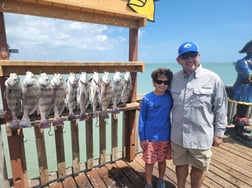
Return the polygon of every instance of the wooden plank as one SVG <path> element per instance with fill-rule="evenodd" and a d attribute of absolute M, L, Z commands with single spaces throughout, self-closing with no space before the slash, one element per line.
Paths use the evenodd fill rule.
<path fill-rule="evenodd" d="M 73 177 L 68 177 L 66 178 L 62 181 L 63 187 L 70 188 L 76 188 L 77 186 L 75 181 Z"/>
<path fill-rule="evenodd" d="M 87 174 L 82 173 L 77 176 L 75 176 L 75 179 L 78 187 L 81 188 L 92 188 L 92 187 L 86 175 Z"/>
<path fill-rule="evenodd" d="M 124 143 L 126 144 L 126 159 L 130 161 L 134 159 L 136 150 L 135 144 L 136 130 L 137 121 L 136 118 L 136 110 L 131 110 L 133 111 L 125 112 L 124 127 L 125 125 L 125 139 Z M 129 31 L 129 61 L 137 61 L 138 59 L 138 29 L 132 29 L 132 27 Z M 137 75 L 138 74 L 131 72 L 132 84 L 132 89 L 131 102 L 135 102 L 136 101 L 137 89 Z"/>
<path fill-rule="evenodd" d="M 213 166 L 216 168 L 220 169 L 220 176 L 223 177 L 228 177 L 226 178 L 235 185 L 237 185 L 240 187 L 250 187 L 252 186 L 252 182 L 251 175 L 252 172 L 248 170 L 247 172 L 243 170 L 245 169 L 242 168 L 238 166 L 240 165 L 235 166 L 231 164 L 229 165 L 225 165 L 227 164 L 223 163 L 224 161 L 212 159 L 213 162 L 212 165 Z M 232 179 L 233 180 L 229 180 L 230 178 L 228 179 L 229 175 L 230 176 L 234 177 L 230 179 Z M 214 170 L 216 174 L 217 171 L 218 170 Z"/>
<path fill-rule="evenodd" d="M 76 121 L 75 119 L 75 121 L 71 121 L 71 137 L 72 143 L 71 141 L 72 145 L 72 157 L 73 173 L 76 174 L 74 173 L 79 173 L 80 169 L 80 160 L 79 143 L 79 132 L 78 125 Z"/>
<path fill-rule="evenodd" d="M 1 33 L 0 38 L 0 60 L 8 60 L 9 58 L 8 48 L 6 36 L 5 25 L 4 21 L 4 17 L 3 12 L 0 11 L 0 35 Z"/>
<path fill-rule="evenodd" d="M 249 185 L 238 180 L 236 176 L 232 176 L 231 174 L 227 173 L 223 173 L 223 169 L 220 169 L 213 165 L 212 164 L 211 170 L 217 175 L 215 176 L 221 177 L 221 182 L 220 182 L 223 187 L 235 187 L 233 186 L 242 187 L 249 187 L 251 186 L 247 186 Z M 222 180 L 224 179 L 225 181 Z M 214 180 L 216 180 L 215 178 Z"/>
<path fill-rule="evenodd" d="M 168 173 L 169 176 L 167 177 L 170 178 L 171 182 L 172 181 L 175 185 L 177 181 L 176 176 L 175 170 L 175 166 L 172 162 L 171 160 L 167 160 L 167 168 L 166 177 Z M 129 162 L 132 163 L 134 163 L 134 161 L 144 169 L 145 169 L 145 163 L 142 159 L 142 154 L 141 154 L 137 155 L 137 156 L 133 162 Z M 184 187 L 190 187 L 189 178 L 188 176 L 186 183 L 186 186 Z"/>
<path fill-rule="evenodd" d="M 53 183 L 48 186 L 51 188 L 63 188 L 63 186 L 62 182 L 55 182 L 57 183 Z"/>
<path fill-rule="evenodd" d="M 7 171 L 4 151 L 3 144 L 1 128 L 0 126 L 0 187 L 4 187 L 8 188 L 9 187 L 8 176 Z M 0 60 L 5 60 L 9 59 L 8 48 L 6 36 L 5 25 L 4 21 L 4 17 L 3 12 L 0 12 Z M 1 91 L 1 96 L 4 96 L 5 87 L 4 84 L 5 79 L 2 77 L 0 77 Z M 4 101 L 4 97 L 2 97 L 2 103 L 5 110 L 3 112 L 4 117 L 7 113 L 6 108 L 7 110 L 7 105 L 5 99 Z M 1 122 L 2 124 L 2 119 Z"/>
<path fill-rule="evenodd" d="M 2 134 L 1 125 L 0 128 L 0 187 L 9 188 L 10 186 L 9 184 L 7 171 L 6 164 L 5 153 L 3 145 Z"/>
<path fill-rule="evenodd" d="M 132 72 L 143 72 L 144 70 L 144 63 L 142 62 L 89 62 L 71 61 L 67 62 L 59 61 L 23 61 L 11 60 L 13 61 L 5 60 L 1 60 L 0 63 L 0 76 L 7 76 L 15 70 L 15 72 L 19 75 L 25 75 L 25 74 L 27 70 L 31 71 L 35 74 L 39 74 L 42 72 L 46 72 L 47 74 L 62 73 L 66 74 L 67 73 L 71 72 L 80 73 L 84 71 L 88 73 L 92 73 L 95 71 L 102 73 L 105 71 L 112 72 L 118 71 L 123 72 L 127 71 Z"/>
<path fill-rule="evenodd" d="M 235 140 L 230 137 L 224 137 L 223 140 L 224 144 L 221 144 L 220 147 L 221 148 L 225 149 L 232 153 L 234 153 L 244 158 L 245 158 L 252 160 L 252 148 L 249 147 L 241 144 L 241 143 Z"/>
<path fill-rule="evenodd" d="M 12 135 L 7 137 L 9 145 L 10 158 L 11 162 L 12 175 L 13 179 L 13 183 L 15 188 L 23 188 L 28 187 L 28 182 L 27 171 L 24 148 L 23 134 L 22 129 L 20 129 L 12 131 Z"/>
<path fill-rule="evenodd" d="M 143 187 L 145 184 L 145 182 L 141 177 L 137 176 L 137 175 L 134 170 L 127 165 L 128 164 L 121 160 L 115 162 L 118 167 L 122 171 L 123 171 L 124 176 L 130 180 L 132 182 L 133 182 L 135 187 Z"/>
<path fill-rule="evenodd" d="M 95 169 L 94 167 L 92 170 L 86 172 L 87 177 L 89 178 L 90 182 L 93 187 L 105 188 L 108 186 L 106 186 L 101 178 Z"/>
<path fill-rule="evenodd" d="M 247 164 L 251 162 L 246 162 L 244 165 L 244 161 L 240 161 L 240 159 L 238 162 L 237 158 L 241 159 L 239 157 L 235 156 L 234 160 L 233 157 L 234 156 L 228 156 L 222 157 L 224 156 L 220 153 L 215 152 L 214 154 L 215 156 L 213 157 L 213 161 L 215 160 L 223 164 L 224 164 L 230 168 L 234 169 L 239 172 L 244 174 L 246 176 L 250 176 L 251 178 L 252 174 L 251 175 L 252 171 L 252 167 L 247 165 Z"/>
<path fill-rule="evenodd" d="M 114 177 L 110 176 L 108 169 L 104 166 L 102 166 L 102 167 L 94 169 L 95 171 L 96 169 L 96 173 L 100 176 L 102 180 L 106 185 L 106 186 L 110 188 L 117 187 L 116 184 L 117 182 L 112 178 Z"/>
<path fill-rule="evenodd" d="M 112 148 L 112 153 L 111 151 L 112 155 L 112 161 L 116 161 L 114 160 L 118 159 L 118 118 L 114 118 L 116 117 L 112 115 L 111 118 L 111 131 L 112 139 L 111 137 L 112 141 L 111 140 Z"/>
<path fill-rule="evenodd" d="M 37 152 L 38 158 L 39 170 L 40 178 L 40 182 L 41 184 L 45 184 L 49 182 L 48 169 L 47 161 L 46 150 L 44 136 L 44 132 L 41 128 L 40 130 L 39 124 L 38 124 L 34 126 L 34 130 L 36 141 Z"/>
<path fill-rule="evenodd" d="M 86 122 L 86 148 L 87 164 L 87 169 L 89 169 L 93 167 L 93 159 L 94 161 L 93 156 L 93 125 L 92 118 L 91 118 L 84 122 Z"/>
<path fill-rule="evenodd" d="M 127 178 L 125 176 L 122 170 L 114 163 L 105 166 L 108 170 L 110 174 L 113 178 L 114 179 L 116 180 L 118 187 L 135 187 L 134 182 L 132 182 Z"/>
<path fill-rule="evenodd" d="M 55 128 L 55 138 L 56 150 L 57 162 L 58 174 L 58 178 L 62 178 L 66 175 L 65 166 L 65 158 L 64 147 L 63 130 L 63 126 L 59 126 Z"/>
<path fill-rule="evenodd" d="M 92 0 L 85 0 L 85 3 L 81 2 L 77 2 L 62 0 L 41 0 L 37 1 L 31 0 L 9 0 L 2 3 L 2 6 L 0 6 L 0 11 L 20 14 L 25 14 L 46 17 L 56 18 L 76 21 L 94 23 L 107 25 L 111 25 L 123 27 L 133 28 L 137 28 L 146 26 L 147 22 L 147 16 L 136 13 L 127 7 L 125 1 L 118 1 L 108 0 L 105 7 L 103 1 L 98 1 L 98 4 L 94 4 Z M 116 5 L 116 8 L 112 8 L 111 4 L 112 5 Z M 122 2 L 119 5 L 118 2 Z"/>
<path fill-rule="evenodd" d="M 225 145 L 223 144 L 219 147 L 222 149 L 228 152 L 238 156 L 239 158 L 243 158 L 250 161 L 251 163 L 252 161 L 252 152 L 251 148 L 242 149 L 239 147 L 235 148 L 230 145 L 226 144 Z"/>
<path fill-rule="evenodd" d="M 127 114 L 125 116 L 124 122 L 125 130 L 125 136 L 126 154 L 126 159 L 130 161 L 132 161 L 134 159 L 136 152 L 135 138 L 136 134 L 136 127 L 137 123 L 136 114 L 136 110 L 131 110 L 133 111 L 127 111 L 123 113 Z"/>
<path fill-rule="evenodd" d="M 106 160 L 106 123 L 105 119 L 100 116 L 99 119 L 99 132 L 100 148 L 100 156 L 99 165 L 101 165 L 105 164 Z"/>
<path fill-rule="evenodd" d="M 223 160 L 226 160 L 226 162 L 235 163 L 237 163 L 238 162 L 236 158 L 238 156 L 234 154 L 219 148 L 214 148 L 213 151 L 213 157 L 215 157 L 215 156 Z M 251 161 L 244 158 L 239 157 L 239 165 L 244 168 L 246 169 L 247 168 L 252 168 L 252 164 Z"/>

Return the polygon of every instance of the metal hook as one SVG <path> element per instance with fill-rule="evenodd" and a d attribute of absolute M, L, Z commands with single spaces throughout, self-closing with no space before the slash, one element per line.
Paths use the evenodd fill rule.
<path fill-rule="evenodd" d="M 83 22 L 85 19 L 85 18 L 82 8 L 80 8 L 81 14 L 80 13 L 80 18 Z"/>
<path fill-rule="evenodd" d="M 6 7 L 7 0 L 5 0 L 2 4 L 2 9 L 7 10 L 11 9 Z"/>
<path fill-rule="evenodd" d="M 124 26 L 128 26 L 129 24 L 129 20 L 128 22 L 126 18 L 123 23 L 124 23 Z"/>
<path fill-rule="evenodd" d="M 113 21 L 116 26 L 118 24 L 116 18 L 114 16 Z"/>
<path fill-rule="evenodd" d="M 52 3 L 52 16 L 55 17 L 56 17 L 55 12 L 54 3 Z"/>
<path fill-rule="evenodd" d="M 69 19 L 67 9 L 67 5 L 65 5 L 65 12 L 64 16 L 67 20 L 68 17 Z"/>
<path fill-rule="evenodd" d="M 97 21 L 96 17 L 96 13 L 94 13 L 92 20 L 95 21 Z"/>
<path fill-rule="evenodd" d="M 35 12 L 38 16 L 40 14 L 39 7 L 38 0 L 36 0 Z"/>
<path fill-rule="evenodd" d="M 22 11 L 21 7 L 22 5 L 22 0 L 19 0 L 19 4 L 17 9 L 20 14 Z"/>
<path fill-rule="evenodd" d="M 104 17 L 104 24 L 107 24 L 108 22 L 106 17 Z"/>

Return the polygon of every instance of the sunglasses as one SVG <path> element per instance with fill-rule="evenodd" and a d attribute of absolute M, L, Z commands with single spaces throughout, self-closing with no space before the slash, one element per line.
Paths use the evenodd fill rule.
<path fill-rule="evenodd" d="M 161 81 L 163 80 L 154 80 L 154 82 L 158 84 L 162 84 L 163 83 L 165 85 L 169 85 L 169 81 L 167 80 Z"/>
<path fill-rule="evenodd" d="M 188 57 L 194 58 L 199 54 L 197 53 L 187 53 L 180 56 L 180 58 L 184 60 L 190 58 Z"/>

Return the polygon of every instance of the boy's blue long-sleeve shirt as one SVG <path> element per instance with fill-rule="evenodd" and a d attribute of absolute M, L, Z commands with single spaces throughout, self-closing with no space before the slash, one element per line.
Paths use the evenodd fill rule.
<path fill-rule="evenodd" d="M 139 127 L 138 129 L 139 133 L 140 141 L 144 141 L 145 140 L 158 142 L 161 141 L 166 141 L 170 140 L 170 131 L 171 127 L 170 120 L 170 113 L 173 103 L 173 101 L 170 92 L 166 92 L 164 95 L 160 96 L 155 95 L 154 92 L 150 92 L 143 97 L 141 104 L 139 120 Z"/>

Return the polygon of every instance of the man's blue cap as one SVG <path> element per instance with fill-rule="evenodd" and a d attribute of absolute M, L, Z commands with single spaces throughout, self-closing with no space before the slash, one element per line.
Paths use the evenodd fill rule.
<path fill-rule="evenodd" d="M 184 53 L 191 52 L 195 52 L 199 53 L 199 49 L 197 45 L 195 43 L 191 42 L 185 42 L 181 44 L 178 49 L 178 56 L 180 56 L 184 54 Z"/>

